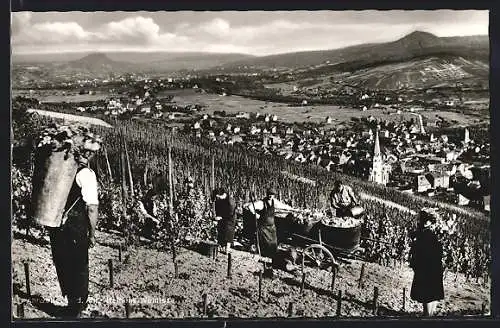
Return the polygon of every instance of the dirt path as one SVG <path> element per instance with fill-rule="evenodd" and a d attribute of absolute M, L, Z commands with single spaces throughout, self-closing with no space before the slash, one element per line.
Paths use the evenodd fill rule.
<path fill-rule="evenodd" d="M 360 198 L 365 199 L 367 199 L 375 201 L 385 205 L 389 207 L 396 208 L 402 211 L 409 212 L 412 214 L 416 214 L 416 212 L 404 206 L 391 201 L 385 200 L 362 192 L 360 193 L 359 194 Z"/>
<path fill-rule="evenodd" d="M 420 305 L 408 299 L 411 286 L 412 272 L 408 267 L 396 268 L 384 267 L 377 264 L 354 261 L 341 268 L 337 277 L 333 294 L 329 289 L 331 274 L 325 271 L 308 270 L 305 293 L 300 292 L 301 277 L 277 270 L 274 280 L 263 279 L 262 300 L 258 302 L 258 277 L 256 273 L 262 266 L 254 255 L 241 251 L 233 251 L 232 279 L 227 278 L 227 257 L 221 253 L 216 260 L 186 249 L 181 249 L 178 256 L 179 266 L 179 277 L 175 278 L 171 255 L 142 246 L 123 252 L 123 263 L 119 263 L 117 249 L 99 243 L 90 253 L 90 293 L 89 306 L 82 316 L 94 318 L 125 318 L 125 299 L 130 300 L 130 318 L 202 318 L 202 294 L 208 294 L 208 317 L 238 317 L 242 318 L 265 317 L 284 317 L 288 315 L 288 306 L 293 302 L 294 316 L 307 317 L 332 317 L 336 315 L 338 290 L 342 290 L 341 315 L 346 316 L 372 316 L 372 302 L 374 286 L 379 288 L 379 316 L 413 316 L 420 313 Z M 13 278 L 14 290 L 13 307 L 14 313 L 17 304 L 25 301 L 25 318 L 54 318 L 66 301 L 61 297 L 54 267 L 51 260 L 49 246 L 14 237 L 12 244 Z M 490 299 L 489 284 L 484 285 L 473 281 L 466 282 L 460 274 L 457 281 L 450 275 L 445 281 L 446 299 L 437 307 L 441 315 L 480 314 L 483 302 L 488 312 Z M 35 301 L 29 301 L 25 293 L 23 260 L 29 260 L 32 295 L 36 295 Z M 107 245 L 119 242 L 117 235 L 97 233 L 98 243 L 105 241 Z M 109 274 L 107 263 L 108 258 L 114 259 L 115 267 L 113 288 L 109 287 Z M 365 264 L 365 285 L 358 289 L 358 280 L 363 263 Z M 406 291 L 405 309 L 403 312 L 403 287 Z"/>

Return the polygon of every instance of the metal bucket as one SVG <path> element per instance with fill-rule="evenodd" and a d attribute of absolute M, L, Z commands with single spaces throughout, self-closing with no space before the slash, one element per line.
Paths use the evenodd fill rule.
<path fill-rule="evenodd" d="M 351 208 L 351 216 L 353 217 L 357 217 L 361 216 L 364 212 L 364 208 L 363 208 L 359 206 L 355 206 Z"/>
<path fill-rule="evenodd" d="M 214 257 L 214 253 L 218 252 L 217 251 L 218 244 L 216 242 L 210 241 L 208 241 L 204 240 L 206 241 L 201 241 L 197 246 L 198 251 L 203 255 L 210 257 Z"/>
<path fill-rule="evenodd" d="M 35 164 L 33 177 L 32 206 L 32 210 L 33 219 L 40 225 L 51 227 L 59 227 L 62 222 L 62 218 L 69 193 L 75 178 L 78 168 L 78 164 L 73 155 L 64 151 L 51 152 L 49 151 L 39 151 L 35 156 Z"/>

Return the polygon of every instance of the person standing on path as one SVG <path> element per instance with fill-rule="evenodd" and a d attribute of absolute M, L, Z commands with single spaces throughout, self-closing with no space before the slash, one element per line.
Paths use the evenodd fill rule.
<path fill-rule="evenodd" d="M 69 194 L 61 227 L 48 227 L 52 254 L 62 295 L 67 297 L 68 302 L 67 315 L 71 317 L 80 317 L 81 313 L 87 306 L 89 279 L 89 249 L 95 245 L 95 233 L 98 216 L 98 194 L 97 179 L 94 171 L 89 168 L 88 160 L 93 152 L 88 152 L 78 157 L 79 167 Z"/>
<path fill-rule="evenodd" d="M 222 188 L 215 189 L 215 207 L 216 219 L 218 222 L 217 226 L 218 238 L 218 243 L 222 248 L 222 252 L 225 253 L 230 251 L 234 238 L 236 220 L 235 211 L 236 206 L 234 201 L 232 197 Z"/>
<path fill-rule="evenodd" d="M 438 301 L 444 299 L 443 274 L 443 267 L 442 263 L 443 251 L 442 245 L 437 235 L 431 228 L 439 218 L 439 213 L 432 211 L 424 210 L 420 212 L 417 230 L 414 234 L 410 252 L 410 266 L 414 272 L 414 276 L 411 289 L 411 298 L 423 304 L 423 316 L 433 316 L 436 310 Z"/>

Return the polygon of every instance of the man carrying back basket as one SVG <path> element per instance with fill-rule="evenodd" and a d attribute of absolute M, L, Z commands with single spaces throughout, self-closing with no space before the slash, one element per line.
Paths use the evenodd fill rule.
<path fill-rule="evenodd" d="M 79 160 L 79 169 L 68 198 L 66 213 L 67 218 L 61 228 L 49 228 L 52 253 L 62 293 L 67 296 L 69 315 L 78 317 L 87 304 L 89 277 L 89 265 L 88 248 L 95 246 L 95 232 L 98 215 L 98 202 L 97 181 L 95 173 L 88 166 L 88 158 L 81 156 Z"/>
<path fill-rule="evenodd" d="M 98 188 L 96 174 L 88 166 L 89 160 L 100 147 L 101 140 L 83 127 L 71 128 L 64 126 L 48 128 L 44 135 L 44 142 L 40 142 L 37 149 L 35 163 L 35 173 L 33 177 L 33 190 L 34 218 L 37 223 L 46 227 L 50 237 L 52 255 L 62 295 L 67 297 L 68 305 L 65 316 L 72 317 L 80 317 L 81 313 L 87 306 L 89 277 L 89 256 L 88 249 L 95 245 L 95 233 L 98 214 Z"/>

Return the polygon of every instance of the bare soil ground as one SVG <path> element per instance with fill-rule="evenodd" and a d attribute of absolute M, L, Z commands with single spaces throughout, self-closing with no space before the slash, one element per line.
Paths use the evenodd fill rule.
<path fill-rule="evenodd" d="M 421 306 L 410 299 L 412 272 L 406 265 L 390 267 L 355 260 L 341 267 L 336 279 L 334 290 L 330 291 L 331 273 L 308 268 L 304 293 L 300 292 L 301 274 L 295 275 L 276 269 L 274 279 L 262 279 L 262 300 L 258 301 L 258 271 L 263 267 L 255 255 L 247 252 L 232 250 L 232 279 L 227 279 L 227 256 L 220 253 L 215 260 L 188 249 L 180 249 L 178 254 L 179 274 L 175 279 L 171 254 L 155 250 L 145 245 L 124 250 L 120 263 L 117 246 L 121 238 L 116 234 L 97 232 L 98 245 L 90 250 L 90 296 L 88 308 L 83 314 L 84 318 L 126 318 L 125 299 L 130 301 L 130 318 L 226 318 L 230 317 L 249 318 L 288 317 L 288 308 L 293 302 L 293 317 L 336 317 L 338 292 L 342 290 L 341 315 L 349 317 L 373 317 L 372 306 L 374 287 L 379 287 L 379 316 L 418 316 L 421 312 Z M 25 303 L 25 318 L 56 318 L 66 302 L 61 296 L 54 266 L 52 262 L 48 237 L 33 237 L 28 239 L 18 232 L 14 232 L 12 245 L 13 317 L 19 304 Z M 462 275 L 448 274 L 445 280 L 445 298 L 438 306 L 438 316 L 478 315 L 489 312 L 490 300 L 490 282 L 466 281 Z M 29 262 L 30 271 L 31 301 L 26 293 L 23 261 Z M 108 259 L 112 259 L 114 264 L 114 285 L 110 288 L 109 279 Z M 364 285 L 359 288 L 358 281 L 363 263 L 365 267 Z M 203 315 L 202 294 L 207 294 L 207 314 Z M 403 289 L 405 289 L 405 307 L 403 311 Z"/>

